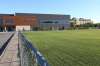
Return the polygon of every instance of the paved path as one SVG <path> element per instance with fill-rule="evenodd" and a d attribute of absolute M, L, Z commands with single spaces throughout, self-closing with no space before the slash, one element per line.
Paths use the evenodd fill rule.
<path fill-rule="evenodd" d="M 1 57 L 0 55 L 0 66 L 19 66 L 19 62 L 18 53 L 18 33 L 15 33 L 15 34 L 9 43 L 2 55 Z"/>
<path fill-rule="evenodd" d="M 10 38 L 10 36 L 11 36 L 13 32 L 0 32 L 0 48 L 4 45 L 5 41 L 9 40 L 7 39 Z"/>

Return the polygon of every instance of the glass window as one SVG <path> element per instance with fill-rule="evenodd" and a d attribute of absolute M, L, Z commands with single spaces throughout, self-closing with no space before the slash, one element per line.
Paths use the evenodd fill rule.
<path fill-rule="evenodd" d="M 13 19 L 7 19 L 6 22 L 7 25 L 13 25 L 14 23 Z"/>
<path fill-rule="evenodd" d="M 3 23 L 3 19 L 1 17 L 0 19 L 0 25 L 4 24 Z"/>

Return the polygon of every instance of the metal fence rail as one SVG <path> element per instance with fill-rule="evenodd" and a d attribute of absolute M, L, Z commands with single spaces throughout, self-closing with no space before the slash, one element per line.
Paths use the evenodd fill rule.
<path fill-rule="evenodd" d="M 23 34 L 19 32 L 19 47 L 20 55 L 19 53 L 21 60 L 21 66 L 50 66 L 41 53 L 34 47 L 33 47 L 32 43 L 27 40 Z"/>

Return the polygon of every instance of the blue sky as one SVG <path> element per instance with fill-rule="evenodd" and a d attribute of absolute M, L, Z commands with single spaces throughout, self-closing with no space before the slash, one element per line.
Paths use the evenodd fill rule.
<path fill-rule="evenodd" d="M 56 14 L 54 13 L 59 14 L 69 14 L 73 17 L 77 17 L 90 18 L 98 22 L 100 22 L 100 0 L 1 0 L 0 3 L 0 13 L 9 13 L 22 12 L 27 13 L 25 12 L 34 13 L 47 13 Z"/>

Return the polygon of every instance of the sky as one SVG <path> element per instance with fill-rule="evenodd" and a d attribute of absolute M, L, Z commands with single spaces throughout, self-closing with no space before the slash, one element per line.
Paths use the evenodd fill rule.
<path fill-rule="evenodd" d="M 91 19 L 96 22 L 100 22 L 100 0 L 1 0 L 0 3 L 0 13 L 10 13 L 8 14 L 17 12 L 26 13 L 37 13 L 52 14 L 66 14 L 71 15 L 71 17 L 83 18 L 87 18 Z"/>

